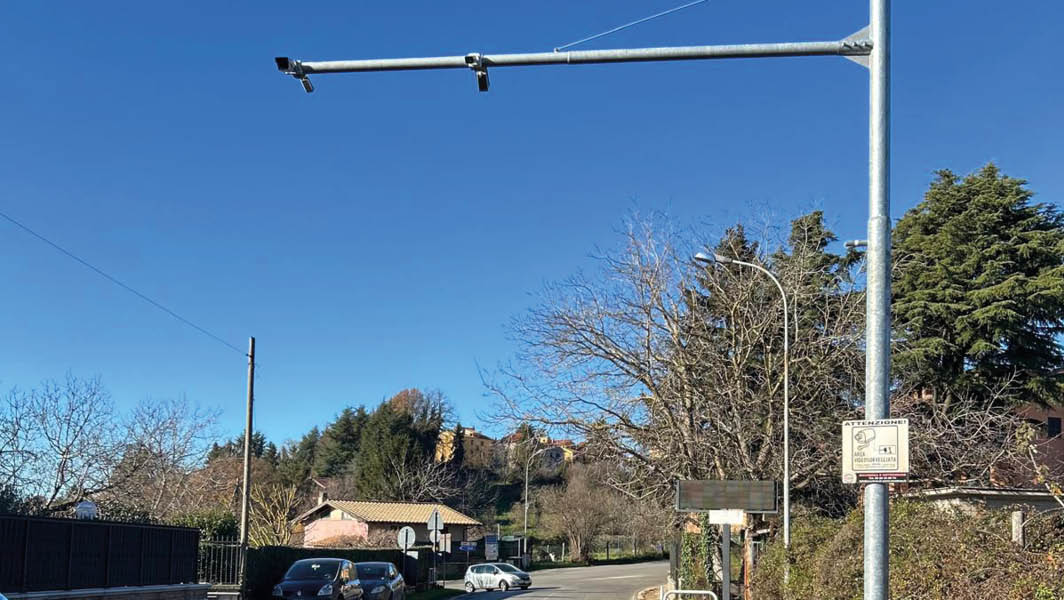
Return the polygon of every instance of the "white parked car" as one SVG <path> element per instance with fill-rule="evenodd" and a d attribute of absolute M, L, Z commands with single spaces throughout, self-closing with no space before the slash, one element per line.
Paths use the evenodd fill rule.
<path fill-rule="evenodd" d="M 507 563 L 484 563 L 470 566 L 465 573 L 465 589 L 469 594 L 478 589 L 492 590 L 497 589 L 504 591 L 518 587 L 526 590 L 531 584 L 531 579 L 529 574 Z"/>

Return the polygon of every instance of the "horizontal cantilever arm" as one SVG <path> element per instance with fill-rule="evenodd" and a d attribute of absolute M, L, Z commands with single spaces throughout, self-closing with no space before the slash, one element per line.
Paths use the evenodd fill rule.
<path fill-rule="evenodd" d="M 838 41 L 695 46 L 531 53 L 478 55 L 483 67 L 533 66 L 537 65 L 578 64 L 743 58 L 807 56 L 864 56 L 871 53 L 872 42 L 866 39 L 856 40 L 847 39 Z M 287 60 L 288 69 L 280 69 L 286 72 L 303 74 L 435 69 L 458 69 L 470 67 L 467 56 L 447 56 L 442 57 L 374 59 L 335 61 L 307 61 Z"/>

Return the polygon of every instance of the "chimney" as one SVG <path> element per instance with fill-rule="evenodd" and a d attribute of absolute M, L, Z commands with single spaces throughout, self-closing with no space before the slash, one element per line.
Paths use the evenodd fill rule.
<path fill-rule="evenodd" d="M 327 491 L 323 490 L 319 492 L 318 497 L 318 505 L 320 505 L 324 503 L 328 500 L 328 496 Z"/>

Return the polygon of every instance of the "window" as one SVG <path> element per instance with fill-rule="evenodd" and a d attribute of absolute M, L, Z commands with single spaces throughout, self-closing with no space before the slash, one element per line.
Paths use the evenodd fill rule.
<path fill-rule="evenodd" d="M 1047 430 L 1047 436 L 1051 438 L 1061 435 L 1061 417 L 1049 417 L 1046 422 Z"/>
<path fill-rule="evenodd" d="M 360 563 L 356 565 L 357 574 L 360 579 L 383 579 L 387 577 L 388 569 L 387 565 L 379 563 Z"/>
<path fill-rule="evenodd" d="M 284 576 L 285 580 L 333 580 L 340 566 L 340 562 L 333 560 L 318 560 L 310 559 L 295 562 Z"/>

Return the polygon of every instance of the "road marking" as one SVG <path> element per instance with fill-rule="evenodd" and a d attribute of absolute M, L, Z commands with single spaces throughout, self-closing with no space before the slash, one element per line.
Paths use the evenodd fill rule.
<path fill-rule="evenodd" d="M 637 578 L 642 576 L 640 575 L 628 575 L 624 576 L 617 576 L 601 578 L 597 578 L 600 580 L 611 580 L 620 579 Z"/>

